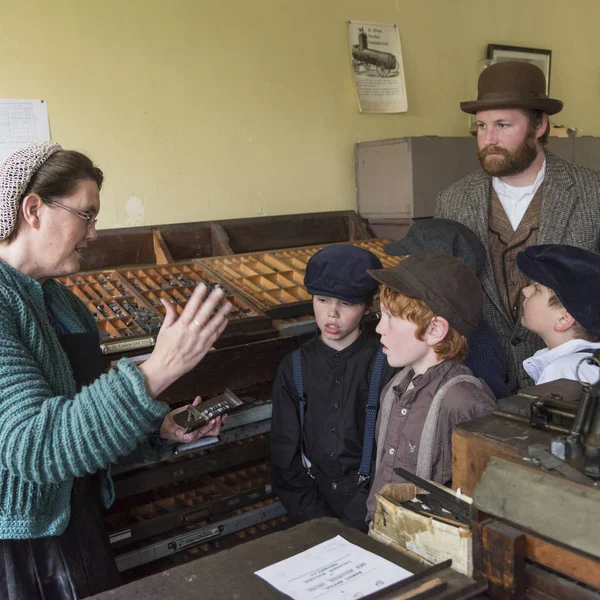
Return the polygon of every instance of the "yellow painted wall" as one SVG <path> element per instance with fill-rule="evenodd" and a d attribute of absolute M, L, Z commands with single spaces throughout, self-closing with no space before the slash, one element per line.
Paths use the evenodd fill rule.
<path fill-rule="evenodd" d="M 44 98 L 48 101 L 52 138 L 66 147 L 86 151 L 107 174 L 99 226 L 111 227 L 355 208 L 353 148 L 354 142 L 401 136 L 467 134 L 467 117 L 459 111 L 458 102 L 471 97 L 476 86 L 477 60 L 484 58 L 487 42 L 545 48 L 553 50 L 551 93 L 567 104 L 558 121 L 600 136 L 598 109 L 600 90 L 600 0 L 220 0 L 0 0 L 0 98 Z M 399 24 L 409 105 L 409 113 L 397 115 L 361 115 L 356 108 L 345 23 L 350 19 Z"/>

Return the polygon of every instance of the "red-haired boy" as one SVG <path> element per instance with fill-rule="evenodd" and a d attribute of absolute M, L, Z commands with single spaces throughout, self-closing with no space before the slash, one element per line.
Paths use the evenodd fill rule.
<path fill-rule="evenodd" d="M 467 351 L 466 334 L 481 321 L 483 303 L 483 292 L 477 276 L 460 260 L 451 256 L 433 253 L 422 253 L 408 256 L 395 268 L 368 271 L 380 283 L 381 319 L 377 327 L 390 367 L 404 367 L 382 391 L 376 433 L 377 448 L 375 476 L 367 504 L 367 521 L 372 519 L 376 495 L 386 483 L 396 483 L 402 481 L 394 472 L 394 468 L 401 467 L 424 478 L 447 484 L 451 479 L 451 430 L 456 424 L 489 414 L 496 406 L 494 396 L 485 382 L 472 376 L 471 370 L 462 364 Z"/>

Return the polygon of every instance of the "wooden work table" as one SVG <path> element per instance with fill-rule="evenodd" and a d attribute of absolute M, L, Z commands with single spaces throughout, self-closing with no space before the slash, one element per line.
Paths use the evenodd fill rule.
<path fill-rule="evenodd" d="M 260 538 L 208 557 L 200 559 L 92 597 L 97 600 L 138 600 L 150 598 L 176 598 L 180 600 L 218 600 L 238 598 L 245 600 L 266 600 L 286 597 L 253 573 L 258 570 L 304 551 L 340 534 L 348 541 L 380 556 L 414 573 L 422 572 L 426 567 L 412 558 L 382 544 L 362 533 L 343 524 L 337 519 L 321 518 Z M 473 587 L 474 581 L 447 568 L 449 580 L 448 591 L 452 590 L 454 594 L 463 587 Z M 456 597 L 473 597 L 474 593 L 469 595 Z M 445 598 L 443 594 L 434 598 Z"/>

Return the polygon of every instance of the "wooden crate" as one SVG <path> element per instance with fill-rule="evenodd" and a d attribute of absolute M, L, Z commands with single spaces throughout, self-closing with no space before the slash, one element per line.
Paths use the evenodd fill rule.
<path fill-rule="evenodd" d="M 409 551 L 418 556 L 428 564 L 437 564 L 451 558 L 453 562 L 452 568 L 470 577 L 473 570 L 472 537 L 471 531 L 467 526 L 459 527 L 419 514 L 404 507 L 396 501 L 381 494 L 377 494 L 373 525 L 368 535 L 387 545 Z M 410 492 L 403 495 L 403 501 L 413 498 L 417 490 L 413 484 L 397 484 Z"/>

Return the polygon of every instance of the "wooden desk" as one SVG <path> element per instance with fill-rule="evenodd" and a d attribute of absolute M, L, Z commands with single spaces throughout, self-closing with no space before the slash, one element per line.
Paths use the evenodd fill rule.
<path fill-rule="evenodd" d="M 290 529 L 272 534 L 208 557 L 191 562 L 93 597 L 97 600 L 139 600 L 151 598 L 176 598 L 180 600 L 217 600 L 230 599 L 257 600 L 281 599 L 285 596 L 253 573 L 258 570 L 299 553 L 340 534 L 348 541 L 376 554 L 414 573 L 422 572 L 426 567 L 405 555 L 379 543 L 366 535 L 343 524 L 337 519 L 323 518 L 298 525 Z M 452 571 L 449 587 L 457 590 L 474 584 L 473 580 Z M 459 597 L 474 597 L 474 593 Z"/>

